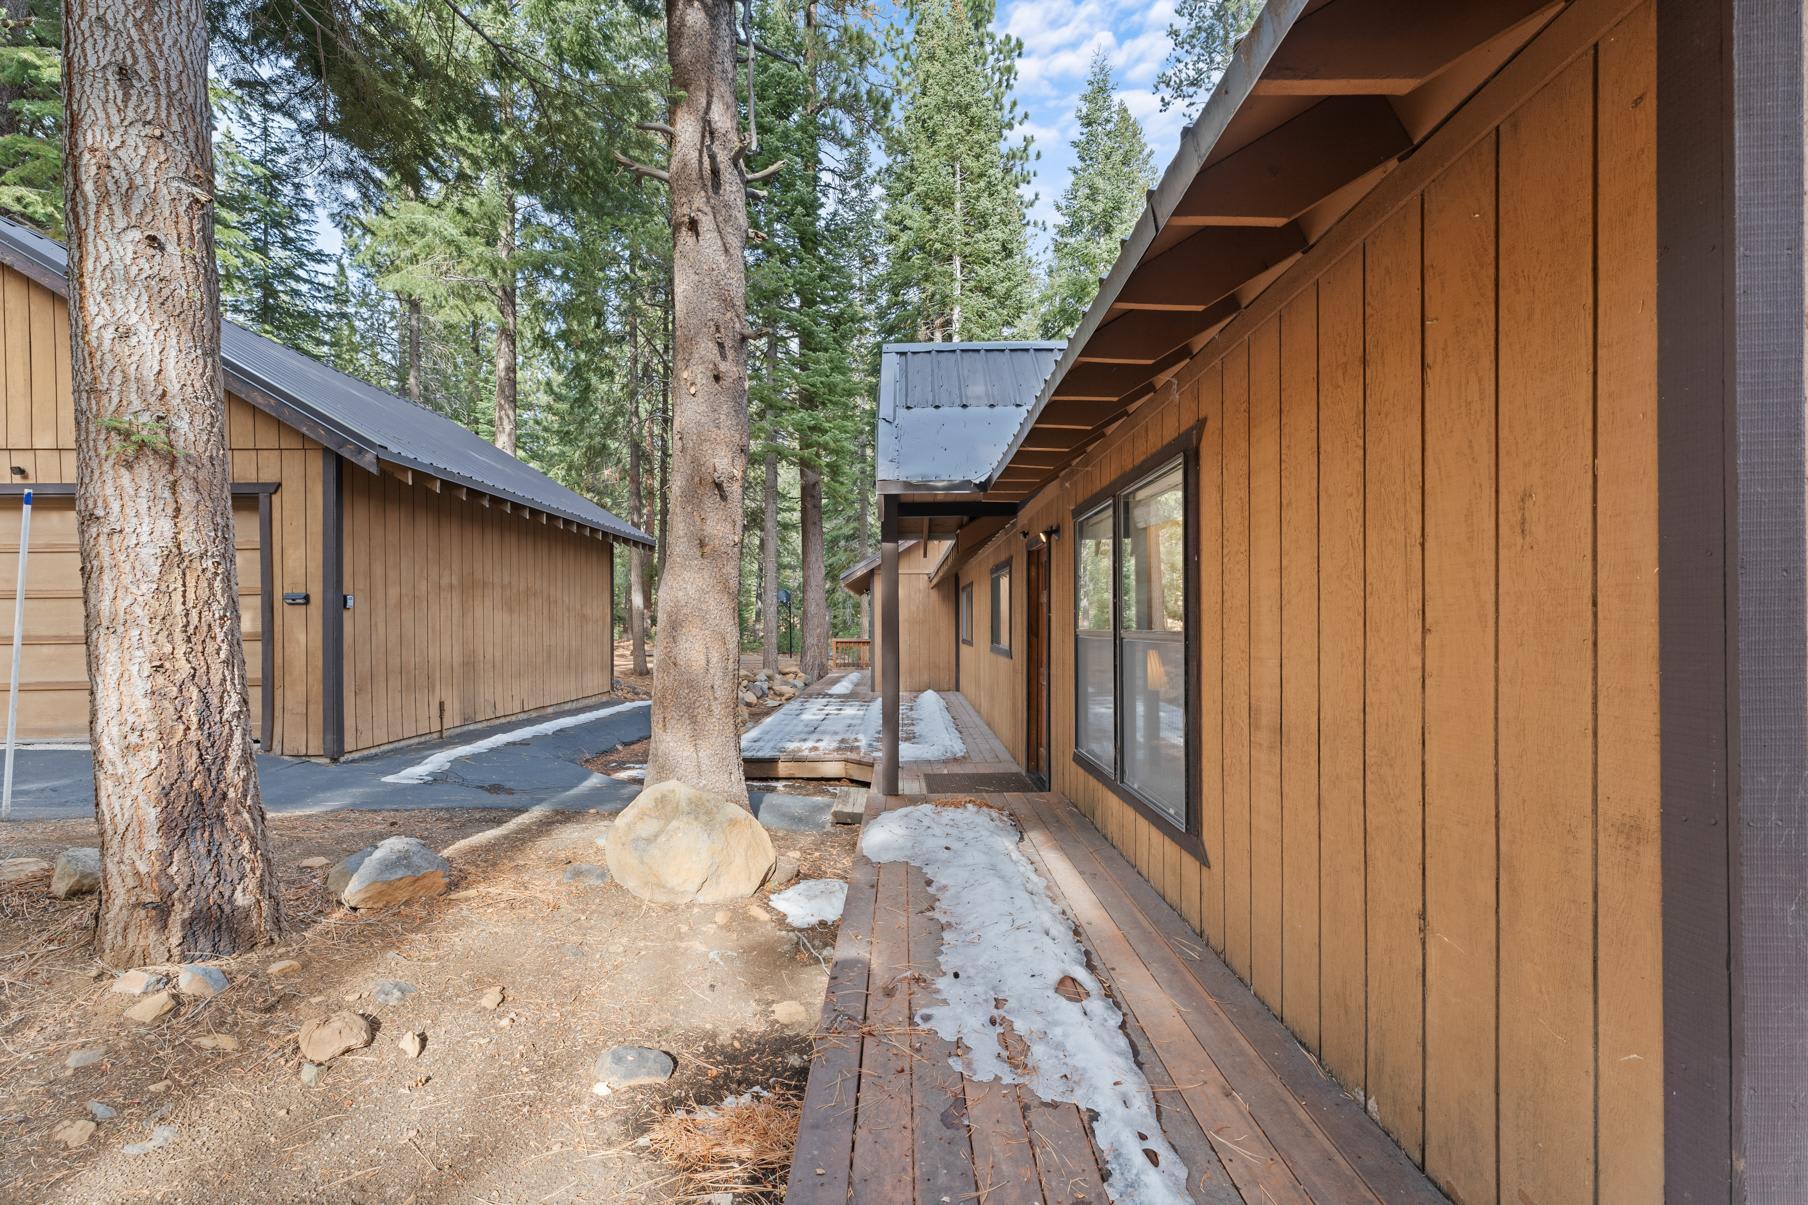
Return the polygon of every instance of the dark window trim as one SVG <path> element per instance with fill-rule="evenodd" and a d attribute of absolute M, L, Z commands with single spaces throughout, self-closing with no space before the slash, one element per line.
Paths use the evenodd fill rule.
<path fill-rule="evenodd" d="M 974 602 L 974 583 L 970 582 L 960 584 L 957 594 L 957 627 L 960 644 L 970 647 L 974 644 L 973 606 Z"/>
<path fill-rule="evenodd" d="M 1196 451 L 1205 422 L 1201 420 L 1073 507 L 1069 516 L 1076 546 L 1073 558 L 1075 625 L 1070 635 L 1078 646 L 1077 622 L 1080 524 L 1106 507 L 1111 507 L 1112 543 L 1113 752 L 1115 761 L 1122 762 L 1122 708 L 1117 704 L 1122 672 L 1120 543 L 1117 532 L 1119 495 L 1156 476 L 1177 460 L 1182 467 L 1184 568 L 1186 596 L 1184 646 L 1187 715 L 1185 760 L 1187 785 L 1182 824 L 1080 748 L 1079 657 L 1073 656 L 1073 700 L 1072 761 L 1118 798 L 1158 825 L 1163 834 L 1206 866 L 1211 865 L 1200 831 L 1201 815 L 1199 792 L 1203 749 L 1194 723 L 1200 713 L 1200 545 L 1203 534 L 1197 530 L 1199 489 Z"/>
<path fill-rule="evenodd" d="M 1000 621 L 996 584 L 998 578 L 1002 576 L 1010 583 L 1014 575 L 1012 558 L 1008 557 L 990 567 L 988 581 L 991 588 L 989 600 L 990 644 L 992 654 L 1012 658 L 1011 633 L 1011 622 L 1014 609 L 1014 588 L 1007 586 L 1010 592 L 1005 601 L 1004 614 Z M 1005 642 L 1000 644 L 995 637 L 1001 631 Z"/>

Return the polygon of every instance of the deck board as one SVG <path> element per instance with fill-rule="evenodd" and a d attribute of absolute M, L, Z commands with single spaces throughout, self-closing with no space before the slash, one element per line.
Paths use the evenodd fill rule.
<path fill-rule="evenodd" d="M 1125 1014 L 1125 1032 L 1148 1078 L 1165 1136 L 1188 1167 L 1191 1195 L 1203 1202 L 1443 1202 L 1435 1187 L 1338 1086 L 1112 845 L 1059 794 L 987 794 L 980 798 L 1013 813 L 1025 835 L 1021 850 L 1075 923 L 1099 978 Z M 1025 1087 L 967 1081 L 952 1063 L 949 1044 L 913 1023 L 916 1010 L 932 1000 L 940 938 L 932 891 L 916 867 L 856 860 L 816 1044 L 787 1200 L 798 1204 L 980 1201 L 990 1205 L 1107 1201 L 1104 1177 L 1084 1114 L 1073 1104 L 1042 1102 Z M 903 766 L 899 785 L 920 788 L 922 773 L 1018 769 L 964 698 L 944 695 L 968 745 L 967 759 Z M 884 797 L 872 792 L 866 817 L 927 800 L 919 794 Z"/>

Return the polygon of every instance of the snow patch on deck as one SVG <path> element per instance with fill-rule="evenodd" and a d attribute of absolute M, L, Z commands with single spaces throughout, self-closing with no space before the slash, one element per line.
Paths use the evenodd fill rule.
<path fill-rule="evenodd" d="M 862 685 L 866 676 L 864 671 L 856 671 L 843 676 L 832 685 L 823 693 L 834 696 L 843 696 L 851 693 Z"/>
<path fill-rule="evenodd" d="M 951 1062 L 969 1078 L 981 1082 L 1022 1083 L 1046 1102 L 1070 1102 L 1094 1113 L 1093 1135 L 1110 1174 L 1105 1187 L 1114 1202 L 1188 1202 L 1186 1167 L 1161 1132 L 1151 1089 L 1137 1065 L 1122 1027 L 1123 1017 L 1091 972 L 1071 921 L 1054 901 L 1042 877 L 1018 849 L 1019 834 L 1007 816 L 988 808 L 913 805 L 867 820 L 860 850 L 873 862 L 908 862 L 922 869 L 935 900 L 934 914 L 943 927 L 935 988 L 947 1003 L 918 1010 L 917 1021 L 967 1052 Z M 1000 1036 L 1008 1024 L 1028 1054 L 1010 1057 Z M 1056 989 L 1065 976 L 1084 989 L 1085 999 L 1071 1000 Z"/>
<path fill-rule="evenodd" d="M 789 702 L 741 737 L 743 758 L 757 760 L 782 760 L 835 757 L 874 760 L 881 750 L 882 700 L 854 696 L 851 690 L 838 695 L 832 691 L 803 695 Z M 900 762 L 944 761 L 962 758 L 968 752 L 946 703 L 935 691 L 927 691 L 901 701 Z"/>

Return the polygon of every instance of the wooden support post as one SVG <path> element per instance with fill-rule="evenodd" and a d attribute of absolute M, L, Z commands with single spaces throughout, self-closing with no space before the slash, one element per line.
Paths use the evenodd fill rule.
<path fill-rule="evenodd" d="M 898 555 L 898 498 L 892 494 L 881 498 L 881 642 L 878 671 L 882 676 L 882 753 L 880 791 L 885 797 L 899 794 L 900 700 Z"/>
<path fill-rule="evenodd" d="M 1808 437 L 1803 401 L 1808 382 L 1804 313 L 1804 10 L 1800 0 L 1657 0 L 1658 375 L 1665 1144 L 1665 1197 L 1673 1201 L 1757 1203 L 1808 1201 L 1808 1147 L 1802 1142 L 1802 1086 L 1808 1078 L 1808 959 L 1803 958 L 1801 903 L 1808 894 Z"/>

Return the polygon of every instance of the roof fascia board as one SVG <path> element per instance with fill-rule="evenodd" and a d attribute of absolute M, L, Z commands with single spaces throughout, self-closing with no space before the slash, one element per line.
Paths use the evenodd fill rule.
<path fill-rule="evenodd" d="M 1076 361 L 1089 338 L 1103 322 L 1156 236 L 1167 223 L 1231 121 L 1249 97 L 1283 39 L 1304 12 L 1309 0 L 1269 0 L 1242 41 L 1198 119 L 1184 132 L 1177 153 L 1150 195 L 1118 258 L 1060 356 L 1007 449 L 993 468 L 985 487 L 989 488 L 1014 456 L 1046 406 L 1056 386 Z"/>

